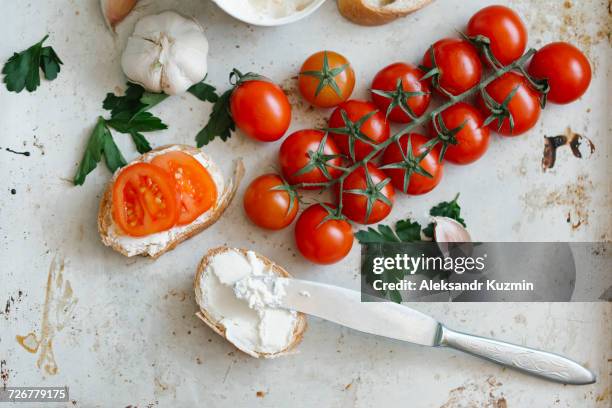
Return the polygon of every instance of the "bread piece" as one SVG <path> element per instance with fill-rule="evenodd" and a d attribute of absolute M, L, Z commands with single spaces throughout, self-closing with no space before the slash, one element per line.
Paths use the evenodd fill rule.
<path fill-rule="evenodd" d="M 217 184 L 218 192 L 217 202 L 214 206 L 191 223 L 184 226 L 175 226 L 169 230 L 160 232 L 143 237 L 130 237 L 120 232 L 112 217 L 112 187 L 115 180 L 121 170 L 117 171 L 108 185 L 104 193 L 100 204 L 98 216 L 98 228 L 103 243 L 108 246 L 128 257 L 138 255 L 156 258 L 174 248 L 180 243 L 203 231 L 218 220 L 231 202 L 244 175 L 244 167 L 241 160 L 236 161 L 233 174 L 227 183 L 223 181 L 222 173 L 215 163 L 200 149 L 186 145 L 166 145 L 155 149 L 143 155 L 128 165 L 140 162 L 147 162 L 160 152 L 176 150 L 184 152 L 194 156 L 198 155 L 205 162 L 207 169 Z"/>
<path fill-rule="evenodd" d="M 343 16 L 353 22 L 361 25 L 372 26 L 380 25 L 388 23 L 396 19 L 407 15 L 429 4 L 433 0 L 337 0 L 339 10 Z"/>
<path fill-rule="evenodd" d="M 247 250 L 243 249 L 223 247 L 218 247 L 208 251 L 199 264 L 194 280 L 195 299 L 201 310 L 195 314 L 200 319 L 215 332 L 227 340 L 228 340 L 225 333 L 226 329 L 220 322 L 215 321 L 209 313 L 205 310 L 202 295 L 202 290 L 200 286 L 201 277 L 212 258 L 216 255 L 223 252 L 233 250 L 238 251 L 246 256 Z M 292 340 L 287 348 L 276 353 L 256 353 L 258 358 L 273 358 L 288 354 L 300 343 L 307 327 L 306 315 L 298 311 L 297 316 L 297 320 L 293 334 Z M 256 254 L 259 259 L 263 261 L 265 265 L 270 267 L 273 272 L 279 276 L 284 277 L 292 277 L 286 270 L 269 259 L 259 254 Z"/>

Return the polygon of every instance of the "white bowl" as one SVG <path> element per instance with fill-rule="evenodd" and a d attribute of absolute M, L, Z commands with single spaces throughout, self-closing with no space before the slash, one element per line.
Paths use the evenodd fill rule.
<path fill-rule="evenodd" d="M 241 7 L 239 4 L 246 0 L 211 0 L 228 14 L 237 19 L 249 24 L 259 26 L 276 26 L 283 25 L 295 22 L 304 18 L 316 11 L 326 0 L 313 0 L 312 3 L 302 10 L 296 13 L 280 18 L 265 18 L 259 17 L 245 11 L 245 7 Z"/>

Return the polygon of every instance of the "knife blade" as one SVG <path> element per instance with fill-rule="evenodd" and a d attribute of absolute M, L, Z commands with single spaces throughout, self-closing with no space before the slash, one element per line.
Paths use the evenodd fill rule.
<path fill-rule="evenodd" d="M 575 361 L 556 354 L 451 330 L 429 316 L 403 305 L 389 302 L 362 302 L 360 292 L 336 286 L 321 283 L 290 278 L 278 278 L 285 290 L 285 295 L 281 297 L 278 306 L 312 315 L 363 332 L 433 347 L 448 347 L 549 380 L 561 383 L 579 385 L 590 384 L 596 381 L 596 375 Z"/>
<path fill-rule="evenodd" d="M 413 309 L 395 303 L 379 302 L 362 302 L 360 292 L 322 283 L 288 278 L 280 278 L 287 294 L 281 300 L 281 307 L 288 309 L 295 310 L 343 325 L 363 332 L 429 346 L 436 345 L 440 333 L 441 325 L 434 319 Z"/>

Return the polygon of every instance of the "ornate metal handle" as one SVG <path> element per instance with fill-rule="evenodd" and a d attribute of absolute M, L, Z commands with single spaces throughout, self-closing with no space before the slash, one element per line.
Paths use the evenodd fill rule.
<path fill-rule="evenodd" d="M 482 337 L 476 336 L 454 331 L 442 326 L 440 334 L 439 346 L 450 347 L 504 365 L 541 377 L 560 383 L 577 385 L 590 384 L 596 381 L 595 375 L 589 370 L 574 361 L 556 354 L 550 353 Z"/>

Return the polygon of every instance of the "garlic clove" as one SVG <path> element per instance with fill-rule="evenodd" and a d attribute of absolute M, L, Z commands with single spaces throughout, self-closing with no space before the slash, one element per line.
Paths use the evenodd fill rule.
<path fill-rule="evenodd" d="M 431 220 L 434 224 L 434 240 L 444 257 L 448 257 L 451 256 L 451 248 L 455 248 L 457 246 L 448 243 L 467 243 L 467 245 L 461 245 L 462 251 L 464 253 L 470 254 L 473 249 L 471 236 L 469 234 L 462 224 L 451 218 L 445 217 L 432 217 Z"/>
<path fill-rule="evenodd" d="M 121 22 L 132 10 L 135 6 L 138 0 L 101 0 L 101 7 L 103 16 L 108 27 L 113 31 L 115 31 L 115 26 Z"/>
<path fill-rule="evenodd" d="M 434 240 L 437 242 L 472 242 L 471 236 L 465 228 L 458 222 L 452 218 L 444 217 L 432 217 L 432 221 L 434 224 Z"/>

